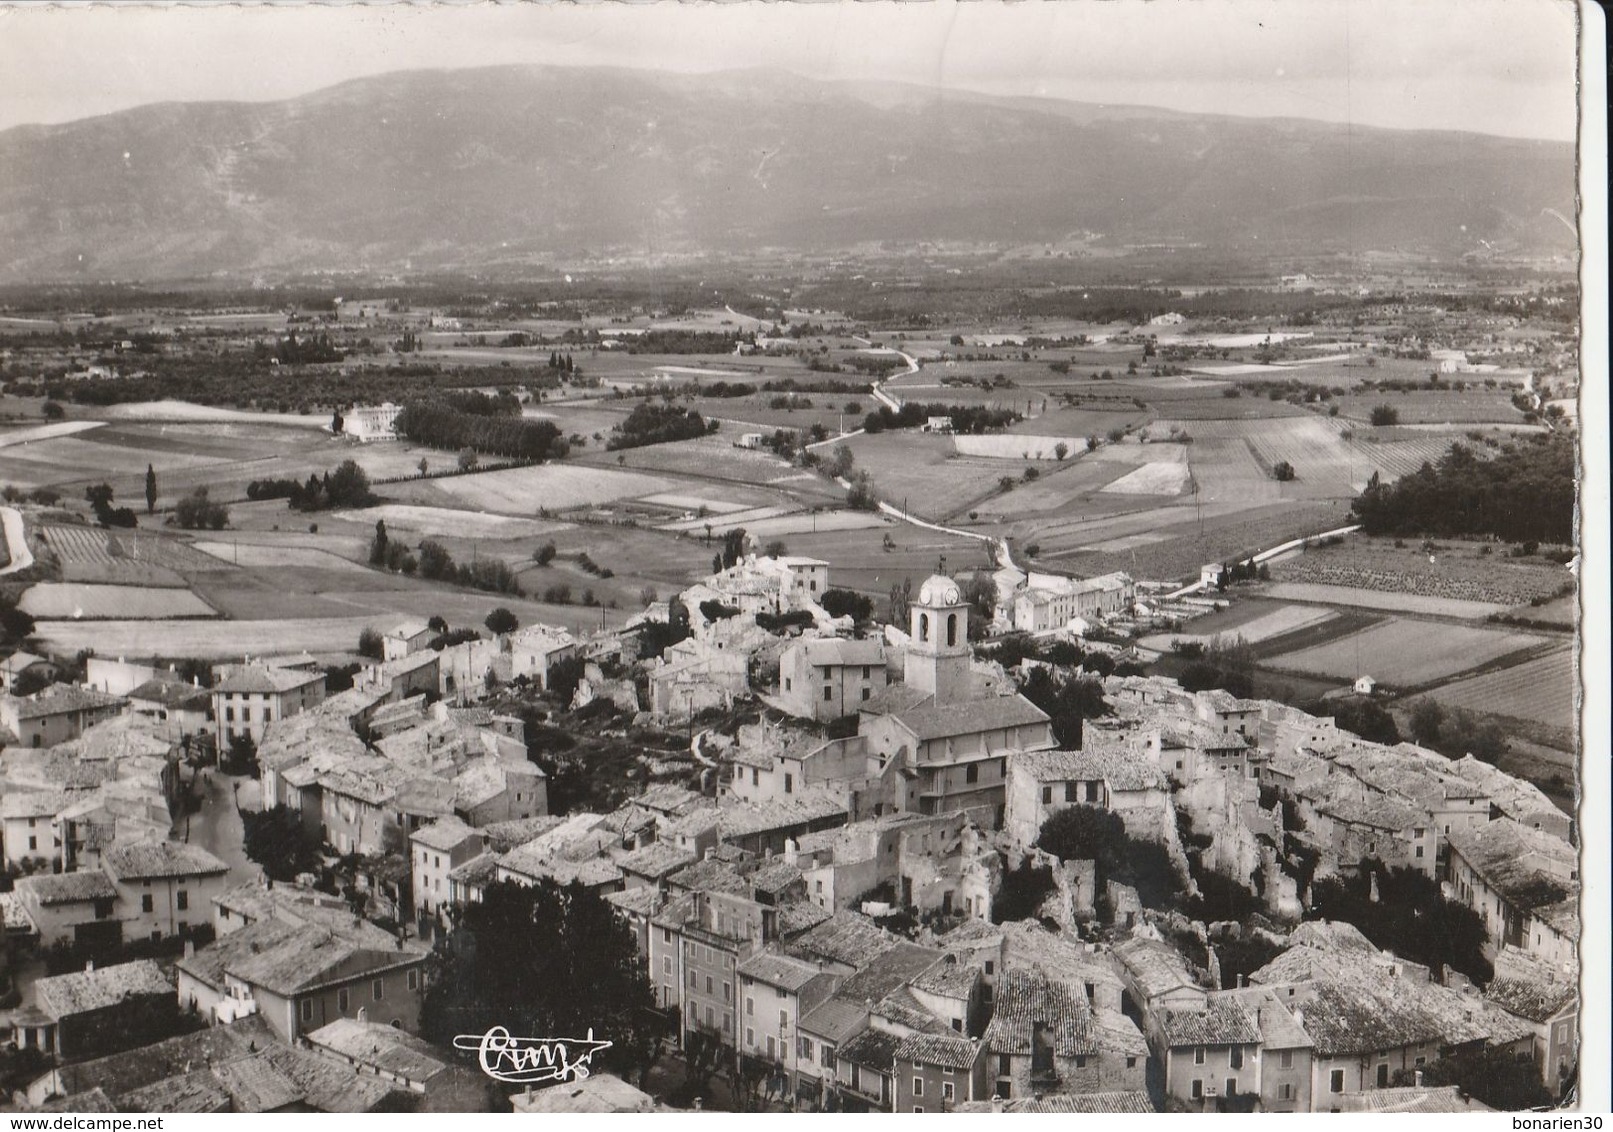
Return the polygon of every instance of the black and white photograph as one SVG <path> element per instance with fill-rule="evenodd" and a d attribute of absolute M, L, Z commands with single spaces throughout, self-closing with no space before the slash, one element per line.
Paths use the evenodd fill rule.
<path fill-rule="evenodd" d="M 188 1129 L 200 1114 L 802 1114 L 1349 1114 L 1593 1130 L 1609 1107 L 1606 25 L 1589 0 L 855 0 L 599 3 L 0 4 L 0 1110 L 11 1129 Z"/>

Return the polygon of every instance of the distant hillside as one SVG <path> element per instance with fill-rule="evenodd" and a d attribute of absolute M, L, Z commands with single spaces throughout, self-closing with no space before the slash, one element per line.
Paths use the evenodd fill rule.
<path fill-rule="evenodd" d="M 691 76 L 601 68 L 500 67 L 477 70 L 409 72 L 359 80 L 284 102 L 159 104 L 58 126 L 13 128 L 0 135 L 0 279 L 157 278 L 272 269 L 443 267 L 559 255 L 840 248 L 867 241 L 1054 241 L 1086 230 L 1111 243 L 1191 243 L 1269 251 L 1398 250 L 1448 258 L 1483 249 L 1547 253 L 1573 250 L 1573 233 L 1543 210 L 1574 215 L 1572 146 L 1449 132 L 1401 132 L 1289 120 L 1254 120 L 957 94 L 891 85 L 852 86 L 753 71 Z"/>

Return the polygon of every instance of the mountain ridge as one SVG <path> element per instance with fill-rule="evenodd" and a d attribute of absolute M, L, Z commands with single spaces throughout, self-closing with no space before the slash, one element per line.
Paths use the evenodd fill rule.
<path fill-rule="evenodd" d="M 1573 238 L 1543 210 L 1574 214 L 1574 158 L 1571 144 L 1446 131 L 1399 131 L 1296 119 L 1260 119 L 951 91 L 902 84 L 825 82 L 755 69 L 698 74 L 533 65 L 402 71 L 352 80 L 280 102 L 162 102 L 63 124 L 15 126 L 0 135 L 0 279 L 21 282 L 90 277 L 147 279 L 331 267 L 468 266 L 482 259 L 835 249 L 871 243 L 1047 244 L 1094 232 L 1106 246 L 1177 241 L 1236 250 L 1403 251 L 1447 260 L 1488 249 L 1529 256 L 1573 252 Z"/>

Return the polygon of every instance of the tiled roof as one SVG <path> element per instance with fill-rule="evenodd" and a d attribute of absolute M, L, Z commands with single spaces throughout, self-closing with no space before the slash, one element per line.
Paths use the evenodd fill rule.
<path fill-rule="evenodd" d="M 102 871 L 96 869 L 62 874 L 42 874 L 20 878 L 15 882 L 18 893 L 30 893 L 41 906 L 48 906 L 89 901 L 115 899 L 117 890 L 110 878 Z"/>
<path fill-rule="evenodd" d="M 1213 998 L 1203 1011 L 1165 1010 L 1160 1029 L 1171 1047 L 1246 1044 L 1259 1043 L 1261 1036 L 1258 1025 L 1239 1002 L 1223 998 Z"/>
<path fill-rule="evenodd" d="M 1147 1041 L 1133 1019 L 1119 1011 L 1100 1006 L 1092 1009 L 1094 1039 L 1101 1051 L 1112 1056 L 1128 1056 L 1146 1059 L 1150 1052 Z"/>
<path fill-rule="evenodd" d="M 657 880 L 689 865 L 695 861 L 695 854 L 670 842 L 657 841 L 618 858 L 618 864 L 625 872 Z"/>
<path fill-rule="evenodd" d="M 1055 1114 L 1135 1114 L 1140 1115 L 1157 1113 L 1144 1091 L 1109 1091 L 1081 1094 L 1056 1094 L 1033 1098 L 1022 1098 L 1003 1102 L 1001 1111 L 1007 1113 Z M 992 1101 L 976 1101 L 960 1104 L 955 1111 L 962 1113 L 984 1113 L 996 1111 Z"/>
<path fill-rule="evenodd" d="M 947 955 L 913 978 L 911 985 L 918 990 L 944 997 L 964 999 L 970 995 L 980 975 L 979 969 L 971 965 L 959 963 L 954 955 Z"/>
<path fill-rule="evenodd" d="M 982 1048 L 979 1041 L 966 1038 L 960 1035 L 919 1033 L 905 1037 L 895 1049 L 895 1059 L 899 1062 L 914 1062 L 965 1071 L 972 1067 Z"/>
<path fill-rule="evenodd" d="M 1461 1092 L 1457 1086 L 1419 1086 L 1413 1085 L 1370 1090 L 1337 1098 L 1340 1111 L 1422 1114 L 1438 1114 L 1495 1111 L 1487 1105 Z"/>
<path fill-rule="evenodd" d="M 11 819 L 53 817 L 77 799 L 74 792 L 64 791 L 28 791 L 8 789 L 0 799 L 0 817 Z"/>
<path fill-rule="evenodd" d="M 641 885 L 606 894 L 603 899 L 622 911 L 643 916 L 651 916 L 660 906 L 664 897 L 654 886 Z"/>
<path fill-rule="evenodd" d="M 883 642 L 876 640 L 850 640 L 838 638 L 816 638 L 803 640 L 796 645 L 805 655 L 808 665 L 815 667 L 830 666 L 878 666 L 882 668 L 886 664 Z"/>
<path fill-rule="evenodd" d="M 295 690 L 324 679 L 323 672 L 253 664 L 229 666 L 214 684 L 213 692 L 223 694 L 272 694 Z"/>
<path fill-rule="evenodd" d="M 802 1016 L 799 1023 L 798 1029 L 834 1043 L 842 1042 L 866 1025 L 870 1007 L 865 1003 L 846 1000 L 836 995 L 832 995 Z"/>
<path fill-rule="evenodd" d="M 561 816 L 550 815 L 490 823 L 483 828 L 483 832 L 489 837 L 492 848 L 499 852 L 506 852 L 531 841 L 537 837 L 562 825 L 567 819 Z"/>
<path fill-rule="evenodd" d="M 450 881 L 476 886 L 491 884 L 496 879 L 498 868 L 502 862 L 502 855 L 490 852 L 481 854 L 450 871 L 449 876 Z"/>
<path fill-rule="evenodd" d="M 797 992 L 821 972 L 817 964 L 796 958 L 775 950 L 770 949 L 756 953 L 738 965 L 738 973 L 743 977 L 792 993 Z"/>
<path fill-rule="evenodd" d="M 154 960 L 139 960 L 131 962 L 43 978 L 34 983 L 35 1000 L 40 1010 L 53 1019 L 57 1020 L 113 1006 L 129 998 L 143 995 L 170 996 L 174 995 L 174 986 Z"/>
<path fill-rule="evenodd" d="M 414 1082 L 425 1082 L 448 1067 L 447 1059 L 426 1042 L 390 1025 L 341 1018 L 305 1035 L 311 1044 L 354 1059 L 361 1064 L 401 1075 Z"/>
<path fill-rule="evenodd" d="M 283 1072 L 267 1049 L 217 1067 L 213 1072 L 222 1087 L 226 1089 L 235 1108 L 243 1112 L 267 1112 L 295 1104 L 303 1099 L 303 1091 Z"/>
<path fill-rule="evenodd" d="M 1570 916 L 1577 921 L 1578 881 L 1561 879 L 1548 865 L 1561 870 L 1578 870 L 1574 848 L 1559 838 L 1503 817 L 1474 829 L 1453 829 L 1448 839 L 1453 853 L 1459 854 L 1513 909 L 1545 918 Z"/>
<path fill-rule="evenodd" d="M 201 846 L 168 841 L 115 845 L 103 854 L 103 867 L 116 881 L 220 875 L 228 872 L 229 866 Z"/>
<path fill-rule="evenodd" d="M 785 830 L 838 818 L 843 821 L 847 815 L 845 803 L 826 793 L 816 792 L 793 796 L 788 799 L 770 799 L 737 803 L 717 810 L 719 838 L 726 840 Z"/>
<path fill-rule="evenodd" d="M 1263 1047 L 1267 1050 L 1302 1049 L 1311 1047 L 1312 1041 L 1288 1008 L 1284 1000 L 1285 996 L 1267 987 L 1251 986 L 1217 992 L 1212 998 L 1239 1003 L 1248 1015 L 1253 1018 L 1260 1031 Z"/>
<path fill-rule="evenodd" d="M 1046 723 L 1049 719 L 1047 714 L 1019 694 L 938 705 L 934 705 L 893 712 L 894 717 L 920 741 Z"/>
<path fill-rule="evenodd" d="M 1564 980 L 1550 982 L 1528 979 L 1497 977 L 1485 988 L 1486 999 L 1513 1015 L 1539 1023 L 1545 1022 L 1578 1000 L 1578 988 L 1574 983 Z"/>
<path fill-rule="evenodd" d="M 38 719 L 48 716 L 88 710 L 115 708 L 128 702 L 122 697 L 111 695 L 95 689 L 61 684 L 53 684 L 32 696 L 15 699 L 18 720 Z"/>
<path fill-rule="evenodd" d="M 896 1051 L 903 1041 L 901 1036 L 887 1031 L 869 1028 L 838 1047 L 837 1057 L 864 1068 L 887 1074 L 894 1072 Z"/>
<path fill-rule="evenodd" d="M 791 953 L 808 957 L 818 957 L 854 967 L 861 967 L 900 942 L 899 938 L 878 928 L 870 918 L 849 911 L 842 911 L 834 914 L 827 920 L 798 937 L 790 946 Z"/>
<path fill-rule="evenodd" d="M 950 1033 L 950 1028 L 917 1000 L 907 986 L 900 986 L 889 992 L 873 1006 L 873 1013 L 907 1030 L 923 1033 Z"/>
<path fill-rule="evenodd" d="M 1432 984 L 1413 984 L 1403 980 L 1361 978 L 1349 981 L 1318 980 L 1302 1008 L 1302 1026 L 1312 1036 L 1318 1057 L 1349 1056 L 1420 1043 L 1461 1044 L 1475 1040 L 1511 1041 L 1531 1032 L 1524 1023 L 1488 1006 L 1482 999 Z"/>
<path fill-rule="evenodd" d="M 1009 773 L 1026 773 L 1039 782 L 1068 781 L 1105 781 L 1112 790 L 1130 791 L 1164 787 L 1165 780 L 1157 765 L 1147 760 L 1141 755 L 1107 751 L 1033 751 L 1008 753 Z"/>
<path fill-rule="evenodd" d="M 449 852 L 469 839 L 482 837 L 482 831 L 465 823 L 456 816 L 448 816 L 418 829 L 410 835 L 410 841 L 430 849 Z"/>
<path fill-rule="evenodd" d="M 719 892 L 733 894 L 750 894 L 748 879 L 730 863 L 707 857 L 688 865 L 668 875 L 666 879 L 669 888 L 690 892 Z"/>
<path fill-rule="evenodd" d="M 1304 921 L 1289 934 L 1288 946 L 1304 946 L 1326 951 L 1352 951 L 1376 954 L 1378 950 L 1356 926 L 1344 921 Z"/>
<path fill-rule="evenodd" d="M 400 966 L 423 961 L 427 950 L 413 940 L 400 946 L 395 938 L 371 924 L 357 920 L 343 924 L 293 924 L 277 921 L 264 921 L 229 934 L 179 962 L 180 967 L 216 987 L 223 973 L 286 997 L 324 986 L 348 982 Z"/>
<path fill-rule="evenodd" d="M 788 902 L 778 906 L 778 930 L 781 938 L 789 940 L 813 928 L 831 918 L 830 912 L 809 901 L 799 900 Z"/>
<path fill-rule="evenodd" d="M 178 681 L 158 678 L 141 683 L 127 694 L 130 700 L 161 704 L 165 707 L 182 710 L 205 711 L 211 703 L 211 690 Z"/>
<path fill-rule="evenodd" d="M 1011 921 L 998 927 L 1003 944 L 1003 966 L 1008 969 L 1036 970 L 1050 978 L 1074 987 L 1090 983 L 1118 991 L 1125 985 L 1108 955 L 1090 952 L 1084 943 L 1050 931 L 1031 921 Z"/>
<path fill-rule="evenodd" d="M 1150 998 L 1178 988 L 1197 986 L 1188 970 L 1185 960 L 1173 947 L 1161 941 L 1142 938 L 1133 938 L 1115 946 L 1114 953 L 1132 974 L 1144 994 Z"/>
<path fill-rule="evenodd" d="M 775 895 L 785 890 L 802 879 L 801 870 L 794 865 L 784 860 L 777 860 L 762 865 L 752 872 L 749 879 L 754 890 Z"/>
<path fill-rule="evenodd" d="M 996 1005 L 984 1037 L 992 1050 L 1002 1054 L 1029 1054 L 1032 1050 L 1034 1032 L 1039 1025 L 1047 1028 L 1057 1055 L 1067 1057 L 1098 1053 L 1091 1010 L 1085 998 L 1079 997 L 1063 984 L 1052 981 L 1038 972 L 1003 971 L 996 989 Z"/>
<path fill-rule="evenodd" d="M 892 991 L 902 986 L 934 963 L 942 954 L 934 949 L 897 939 L 894 945 L 876 954 L 866 956 L 858 965 L 859 969 L 844 982 L 837 994 L 847 1000 L 877 1003 Z"/>
<path fill-rule="evenodd" d="M 231 1111 L 232 1098 L 211 1069 L 204 1068 L 162 1079 L 144 1087 L 126 1093 L 118 1098 L 127 1111 L 173 1113 L 177 1114 L 218 1113 Z M 290 1104 L 302 1098 L 293 1095 L 283 1103 Z"/>

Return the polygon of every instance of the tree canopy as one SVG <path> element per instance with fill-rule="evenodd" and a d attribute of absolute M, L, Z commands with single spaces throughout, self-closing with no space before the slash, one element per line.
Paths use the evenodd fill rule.
<path fill-rule="evenodd" d="M 458 924 L 441 956 L 423 1007 L 422 1036 L 446 1047 L 459 1034 L 481 1034 L 495 1026 L 526 1037 L 582 1038 L 592 1029 L 595 1039 L 613 1043 L 594 1060 L 594 1068 L 626 1073 L 642 1070 L 651 1060 L 666 1023 L 631 929 L 618 919 L 613 908 L 598 895 L 578 884 L 562 887 L 547 879 L 530 886 L 501 881 L 487 886 L 481 901 L 458 908 Z"/>
<path fill-rule="evenodd" d="M 267 811 L 243 811 L 243 848 L 248 858 L 258 864 L 270 879 L 276 881 L 293 881 L 299 874 L 315 871 L 321 863 L 322 842 L 318 834 L 311 832 L 303 823 L 301 813 L 287 806 L 279 805 Z"/>
<path fill-rule="evenodd" d="M 1576 457 L 1573 439 L 1565 434 L 1554 433 L 1506 443 L 1491 459 L 1481 458 L 1465 445 L 1454 443 L 1443 458 L 1390 485 L 1383 485 L 1375 473 L 1351 508 L 1368 534 L 1455 536 L 1492 535 L 1513 542 L 1533 541 L 1572 544 L 1576 501 Z"/>

